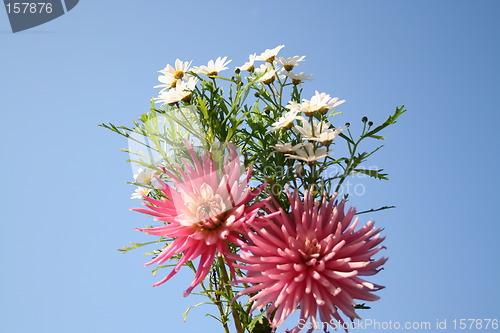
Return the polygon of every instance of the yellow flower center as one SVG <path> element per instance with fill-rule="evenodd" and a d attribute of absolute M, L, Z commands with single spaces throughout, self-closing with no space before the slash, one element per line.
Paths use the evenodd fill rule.
<path fill-rule="evenodd" d="M 311 106 L 309 104 L 307 107 L 306 105 L 306 109 L 308 109 L 303 111 L 305 115 L 311 117 L 309 116 L 313 116 L 316 111 L 317 110 L 311 110 Z"/>
<path fill-rule="evenodd" d="M 323 115 L 327 113 L 329 110 L 327 107 L 323 107 L 319 109 L 318 112 Z"/>
<path fill-rule="evenodd" d="M 287 130 L 291 128 L 292 128 L 293 124 L 293 121 L 289 121 L 285 123 L 282 127 L 282 129 Z"/>
<path fill-rule="evenodd" d="M 271 78 L 261 81 L 265 84 L 269 84 L 268 85 L 274 82 L 275 78 L 273 75 Z"/>
<path fill-rule="evenodd" d="M 266 62 L 271 63 L 274 61 L 275 57 L 274 55 L 266 59 Z"/>
<path fill-rule="evenodd" d="M 175 71 L 173 75 L 176 80 L 182 79 L 184 75 L 184 72 L 179 70 Z"/>

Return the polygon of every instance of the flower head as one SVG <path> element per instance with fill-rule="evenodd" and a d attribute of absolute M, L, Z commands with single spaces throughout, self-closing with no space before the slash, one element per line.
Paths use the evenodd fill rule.
<path fill-rule="evenodd" d="M 330 95 L 316 91 L 314 96 L 309 100 L 303 98 L 303 103 L 301 103 L 302 110 L 306 116 L 312 116 L 317 112 L 321 114 L 325 114 L 330 110 L 344 103 L 346 100 L 339 100 L 339 98 L 331 98 Z"/>
<path fill-rule="evenodd" d="M 241 71 L 245 71 L 252 72 L 254 69 L 254 63 L 256 58 L 256 54 L 253 54 L 249 56 L 249 61 L 246 62 L 246 63 L 239 67 L 236 68 Z"/>
<path fill-rule="evenodd" d="M 139 168 L 138 173 L 133 175 L 135 183 L 139 184 L 138 188 L 134 192 L 131 197 L 131 199 L 142 199 L 143 197 L 148 195 L 151 190 L 151 187 L 157 187 L 156 175 L 156 171 L 152 169 L 148 168 Z"/>
<path fill-rule="evenodd" d="M 300 306 L 300 321 L 304 323 L 308 321 L 318 326 L 317 317 L 323 322 L 330 322 L 332 318 L 344 324 L 340 311 L 350 319 L 360 318 L 355 311 L 355 299 L 366 301 L 374 301 L 380 298 L 372 293 L 384 287 L 368 282 L 360 277 L 376 274 L 388 258 L 372 259 L 383 247 L 379 245 L 384 239 L 372 220 L 357 230 L 358 218 L 353 219 L 356 213 L 355 208 L 350 208 L 344 213 L 345 200 L 337 204 L 335 195 L 330 201 L 323 195 L 321 202 L 315 201 L 311 193 L 306 190 L 303 201 L 296 192 L 293 196 L 287 191 L 291 212 L 287 213 L 275 203 L 266 205 L 269 214 L 258 227 L 253 226 L 256 232 L 248 235 L 250 241 L 244 244 L 238 260 L 245 264 L 238 267 L 248 271 L 247 276 L 239 281 L 253 284 L 239 294 L 253 294 L 249 301 L 255 301 L 252 310 L 261 309 L 268 305 L 268 317 L 275 313 L 270 325 L 275 329 L 284 323 L 286 318 Z M 295 327 L 291 332 L 298 332 L 300 327 Z"/>
<path fill-rule="evenodd" d="M 286 157 L 303 161 L 309 164 L 313 164 L 320 159 L 326 157 L 329 152 L 326 147 L 322 147 L 318 148 L 314 146 L 314 144 L 309 142 L 305 142 L 299 149 L 295 150 L 295 154 L 285 154 Z"/>
<path fill-rule="evenodd" d="M 334 138 L 344 130 L 344 128 L 332 128 L 330 123 L 323 121 L 319 121 L 315 119 L 311 119 L 312 124 L 307 121 L 304 117 L 299 116 L 296 118 L 302 120 L 302 126 L 296 125 L 294 127 L 295 131 L 299 133 L 304 140 L 315 141 L 319 142 L 323 145 L 327 146 L 330 145 Z"/>
<path fill-rule="evenodd" d="M 266 63 L 255 69 L 255 73 L 257 76 L 261 76 L 257 81 L 257 82 L 261 82 L 265 84 L 270 84 L 275 81 L 276 75 L 276 71 L 270 64 Z"/>
<path fill-rule="evenodd" d="M 267 49 L 258 56 L 257 56 L 255 60 L 269 62 L 267 63 L 272 63 L 275 59 L 276 56 L 279 52 L 284 46 L 285 45 L 280 45 L 272 49 Z"/>
<path fill-rule="evenodd" d="M 181 81 L 173 88 L 169 90 L 161 92 L 157 98 L 156 102 L 161 102 L 164 104 L 172 104 L 180 102 L 189 102 L 191 98 L 192 92 L 195 88 L 198 81 L 198 79 L 193 77 L 189 77 L 188 81 Z"/>
<path fill-rule="evenodd" d="M 291 79 L 293 84 L 296 85 L 300 85 L 305 81 L 313 80 L 310 78 L 314 75 L 310 74 L 306 74 L 303 72 L 298 73 L 298 74 L 291 72 L 285 72 L 287 73 L 283 74 Z"/>
<path fill-rule="evenodd" d="M 216 256 L 224 256 L 230 253 L 229 243 L 241 245 L 241 234 L 253 221 L 259 209 L 266 201 L 248 205 L 262 190 L 264 185 L 252 191 L 247 185 L 252 171 L 248 170 L 242 181 L 240 181 L 241 167 L 235 148 L 230 148 L 230 155 L 226 157 L 222 170 L 218 170 L 215 160 L 206 153 L 199 159 L 190 144 L 186 143 L 192 162 L 185 161 L 185 170 L 179 167 L 178 176 L 167 170 L 163 170 L 173 183 L 176 189 L 159 180 L 159 187 L 166 197 L 160 200 L 144 197 L 146 208 L 137 208 L 132 210 L 154 216 L 155 220 L 165 222 L 162 226 L 137 230 L 150 234 L 174 239 L 162 251 L 157 257 L 144 265 L 157 264 L 161 265 L 174 256 L 183 253 L 181 257 L 170 274 L 153 286 L 161 285 L 175 275 L 185 263 L 200 257 L 199 264 L 194 280 L 184 294 L 186 296 L 203 280 L 210 270 L 213 261 Z M 233 262 L 228 259 L 228 263 L 234 276 Z"/>
<path fill-rule="evenodd" d="M 210 60 L 206 66 L 205 65 L 193 68 L 193 72 L 194 72 L 201 75 L 202 74 L 209 76 L 216 76 L 223 70 L 227 69 L 226 65 L 227 65 L 233 60 L 227 60 L 227 56 L 223 58 L 219 57 L 214 61 L 215 60 Z"/>
<path fill-rule="evenodd" d="M 168 89 L 176 86 L 178 81 L 183 79 L 188 79 L 188 75 L 186 73 L 189 69 L 191 62 L 185 61 L 187 62 L 183 62 L 179 59 L 176 59 L 174 67 L 168 64 L 164 69 L 159 71 L 162 75 L 157 78 L 162 84 L 154 86 L 154 88 L 160 88 L 158 87 L 164 88 L 159 92 L 162 92 Z"/>
<path fill-rule="evenodd" d="M 305 56 L 296 56 L 288 58 L 281 57 L 277 58 L 276 61 L 278 64 L 282 65 L 284 69 L 288 72 L 292 71 L 295 66 L 296 66 L 305 59 Z"/>
<path fill-rule="evenodd" d="M 131 199 L 142 199 L 150 193 L 151 189 L 140 186 L 138 186 L 138 187 L 131 196 Z"/>
<path fill-rule="evenodd" d="M 282 129 L 286 130 L 292 128 L 293 124 L 293 121 L 297 118 L 298 112 L 294 110 L 289 110 L 284 116 L 280 117 L 277 121 L 272 124 L 272 128 L 267 131 L 267 133 L 278 130 Z"/>
<path fill-rule="evenodd" d="M 291 143 L 279 143 L 271 147 L 275 148 L 275 152 L 288 153 L 292 153 L 298 149 L 299 148 L 303 146 L 303 143 L 300 143 L 296 145 L 292 145 Z"/>
<path fill-rule="evenodd" d="M 139 168 L 137 174 L 134 174 L 134 181 L 138 183 L 146 185 L 150 185 L 155 181 L 155 177 L 156 171 L 152 169 L 148 168 Z"/>

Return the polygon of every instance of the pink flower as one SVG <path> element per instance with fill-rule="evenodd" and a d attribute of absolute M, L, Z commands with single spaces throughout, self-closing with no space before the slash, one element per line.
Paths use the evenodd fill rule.
<path fill-rule="evenodd" d="M 155 259 L 143 265 L 163 264 L 173 256 L 182 253 L 181 257 L 169 275 L 152 286 L 158 286 L 169 280 L 172 276 L 176 274 L 185 263 L 200 257 L 198 268 L 190 287 L 184 292 L 184 296 L 189 295 L 193 288 L 201 282 L 210 271 L 215 256 L 225 256 L 230 253 L 229 243 L 242 244 L 240 235 L 253 221 L 259 209 L 264 205 L 265 201 L 260 202 L 252 205 L 248 205 L 262 190 L 265 184 L 252 191 L 247 185 L 251 172 L 250 168 L 240 183 L 241 168 L 237 153 L 234 148 L 230 147 L 230 156 L 226 156 L 224 164 L 221 170 L 217 170 L 217 165 L 206 151 L 200 159 L 196 154 L 190 144 L 186 143 L 192 162 L 185 161 L 185 170 L 178 168 L 179 178 L 169 171 L 164 170 L 174 184 L 176 189 L 158 179 L 159 185 L 166 198 L 159 200 L 144 196 L 146 209 L 138 208 L 132 210 L 154 216 L 155 220 L 162 221 L 166 224 L 155 228 L 141 229 L 135 229 L 153 235 L 174 238 Z M 233 276 L 234 272 L 233 261 L 227 260 Z"/>
<path fill-rule="evenodd" d="M 293 196 L 287 191 L 292 213 L 287 213 L 275 202 L 276 208 L 268 203 L 266 205 L 269 215 L 258 220 L 267 220 L 255 224 L 254 228 L 256 232 L 248 235 L 250 241 L 243 245 L 238 261 L 247 264 L 237 266 L 248 271 L 247 276 L 239 281 L 254 284 L 238 294 L 253 294 L 249 301 L 255 301 L 252 310 L 261 309 L 270 305 L 267 311 L 268 319 L 276 311 L 271 322 L 271 327 L 276 328 L 283 324 L 286 318 L 300 306 L 300 321 L 305 324 L 308 320 L 316 327 L 321 327 L 316 318 L 317 314 L 322 322 L 330 322 L 332 317 L 340 323 L 345 324 L 337 310 L 342 311 L 349 319 L 359 318 L 354 309 L 355 304 L 354 299 L 372 301 L 380 298 L 372 293 L 384 287 L 366 281 L 359 276 L 375 275 L 388 258 L 373 260 L 372 256 L 384 247 L 378 246 L 384 239 L 374 227 L 374 222 L 370 220 L 367 224 L 357 230 L 358 218 L 351 224 L 355 214 L 355 209 L 351 207 L 344 215 L 345 200 L 335 204 L 336 194 L 329 202 L 324 195 L 321 202 L 314 201 L 311 193 L 306 190 L 303 203 L 296 192 Z M 296 327 L 290 332 L 298 332 L 300 328 Z"/>

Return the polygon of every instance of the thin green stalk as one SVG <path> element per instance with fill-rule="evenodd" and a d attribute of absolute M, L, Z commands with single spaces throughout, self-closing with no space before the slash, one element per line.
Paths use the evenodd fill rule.
<path fill-rule="evenodd" d="M 228 297 L 232 300 L 234 297 L 232 289 L 229 285 L 229 277 L 226 270 L 225 265 L 224 259 L 222 257 L 218 257 L 218 265 L 219 267 L 222 280 L 221 282 L 225 287 Z M 244 330 L 241 321 L 239 317 L 238 310 L 234 302 L 231 305 L 231 310 L 234 322 L 235 328 L 237 333 L 244 333 Z"/>

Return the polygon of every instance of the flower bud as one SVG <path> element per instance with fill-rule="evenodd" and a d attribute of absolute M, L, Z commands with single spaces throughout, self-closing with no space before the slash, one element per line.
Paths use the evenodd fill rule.
<path fill-rule="evenodd" d="M 368 119 L 365 115 L 362 119 L 362 122 L 365 123 L 369 120 Z"/>

